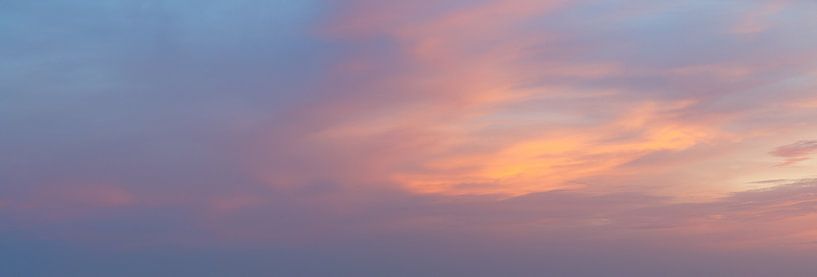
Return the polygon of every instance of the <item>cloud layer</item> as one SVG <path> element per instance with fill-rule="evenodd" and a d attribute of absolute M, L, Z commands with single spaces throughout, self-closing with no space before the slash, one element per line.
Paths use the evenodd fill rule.
<path fill-rule="evenodd" d="M 391 275 L 649 276 L 744 275 L 814 276 L 817 163 L 808 158 L 816 152 L 817 121 L 817 6 L 811 1 L 687 1 L 679 4 L 650 1 L 517 0 L 443 1 L 184 1 L 11 1 L 0 2 L 0 153 L 0 251 L 0 275 L 148 276 Z"/>

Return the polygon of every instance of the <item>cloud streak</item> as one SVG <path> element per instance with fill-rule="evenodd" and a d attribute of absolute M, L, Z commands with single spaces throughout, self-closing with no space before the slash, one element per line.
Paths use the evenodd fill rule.
<path fill-rule="evenodd" d="M 784 162 L 779 165 L 783 166 L 793 165 L 802 161 L 808 160 L 810 155 L 817 152 L 817 141 L 813 140 L 806 140 L 778 147 L 770 153 L 773 155 L 784 159 Z"/>

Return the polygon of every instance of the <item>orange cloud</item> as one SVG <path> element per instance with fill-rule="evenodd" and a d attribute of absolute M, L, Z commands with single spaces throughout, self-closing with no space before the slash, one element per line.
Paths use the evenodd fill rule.
<path fill-rule="evenodd" d="M 332 77 L 341 80 L 369 74 L 374 75 L 351 86 L 326 88 L 355 92 L 331 96 L 303 109 L 299 116 L 320 118 L 321 123 L 298 139 L 298 150 L 280 149 L 310 162 L 301 169 L 289 165 L 276 169 L 263 169 L 263 178 L 274 184 L 296 184 L 323 179 L 354 183 L 395 183 L 417 193 L 515 195 L 556 189 L 581 187 L 580 180 L 612 174 L 645 174 L 644 169 L 621 168 L 632 162 L 655 153 L 682 152 L 704 143 L 733 140 L 734 136 L 721 127 L 736 116 L 728 113 L 692 114 L 711 96 L 688 93 L 682 90 L 706 90 L 708 85 L 741 83 L 758 73 L 759 68 L 751 63 L 715 63 L 657 68 L 627 64 L 620 61 L 569 59 L 531 59 L 538 55 L 580 55 L 582 50 L 550 42 L 570 39 L 569 34 L 528 27 L 533 20 L 548 16 L 568 6 L 564 1 L 488 1 L 478 4 L 438 6 L 429 2 L 386 5 L 361 0 L 361 10 L 350 9 L 342 13 L 325 32 L 334 38 L 354 40 L 384 36 L 397 44 L 388 58 L 359 52 L 340 64 Z M 646 78 L 679 82 L 678 93 L 687 97 L 646 97 L 650 93 L 627 91 L 621 88 L 584 85 L 609 80 L 613 78 Z M 531 110 L 547 113 L 531 115 L 517 107 L 542 102 Z M 306 177 L 300 176 L 302 171 L 316 172 Z"/>
<path fill-rule="evenodd" d="M 445 5 L 424 1 L 391 5 L 369 1 L 357 1 L 335 17 L 321 33 L 334 40 L 370 45 L 374 51 L 353 51 L 336 65 L 324 89 L 337 92 L 295 109 L 296 133 L 285 138 L 275 137 L 270 156 L 287 157 L 287 161 L 256 165 L 263 179 L 275 186 L 295 187 L 324 180 L 347 184 L 395 184 L 415 193 L 520 195 L 534 192 L 568 188 L 604 189 L 598 185 L 588 188 L 587 181 L 606 178 L 640 185 L 662 174 L 672 174 L 675 192 L 705 187 L 712 181 L 730 185 L 713 186 L 705 192 L 738 190 L 742 181 L 734 177 L 747 172 L 763 172 L 762 177 L 791 173 L 758 170 L 764 166 L 749 163 L 764 156 L 732 145 L 764 137 L 794 126 L 752 123 L 754 118 L 779 109 L 764 90 L 788 91 L 774 72 L 796 73 L 809 66 L 800 52 L 773 58 L 765 52 L 738 53 L 745 59 L 701 60 L 656 65 L 646 57 L 628 58 L 606 58 L 601 54 L 620 43 L 605 40 L 596 45 L 581 34 L 550 28 L 538 21 L 570 11 L 579 4 L 560 1 L 490 1 Z M 647 10 L 660 13 L 679 6 L 666 5 Z M 748 161 L 739 167 L 727 159 L 738 158 Z M 619 23 L 627 18 L 615 16 L 601 18 Z M 662 166 L 646 163 L 662 155 Z M 725 157 L 712 157 L 717 152 Z"/>

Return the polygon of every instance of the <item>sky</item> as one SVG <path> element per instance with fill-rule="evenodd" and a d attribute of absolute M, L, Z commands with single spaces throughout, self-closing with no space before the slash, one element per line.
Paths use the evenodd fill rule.
<path fill-rule="evenodd" d="M 806 0 L 702 0 L 680 1 L 626 0 L 138 0 L 0 0 L 0 276 L 817 276 L 817 176 L 817 2 Z"/>

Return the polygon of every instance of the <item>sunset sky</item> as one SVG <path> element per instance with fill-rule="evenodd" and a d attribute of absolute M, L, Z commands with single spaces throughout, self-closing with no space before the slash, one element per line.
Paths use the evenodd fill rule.
<path fill-rule="evenodd" d="M 807 0 L 147 0 L 0 0 L 0 276 L 717 276 L 817 276 L 817 2 Z"/>

